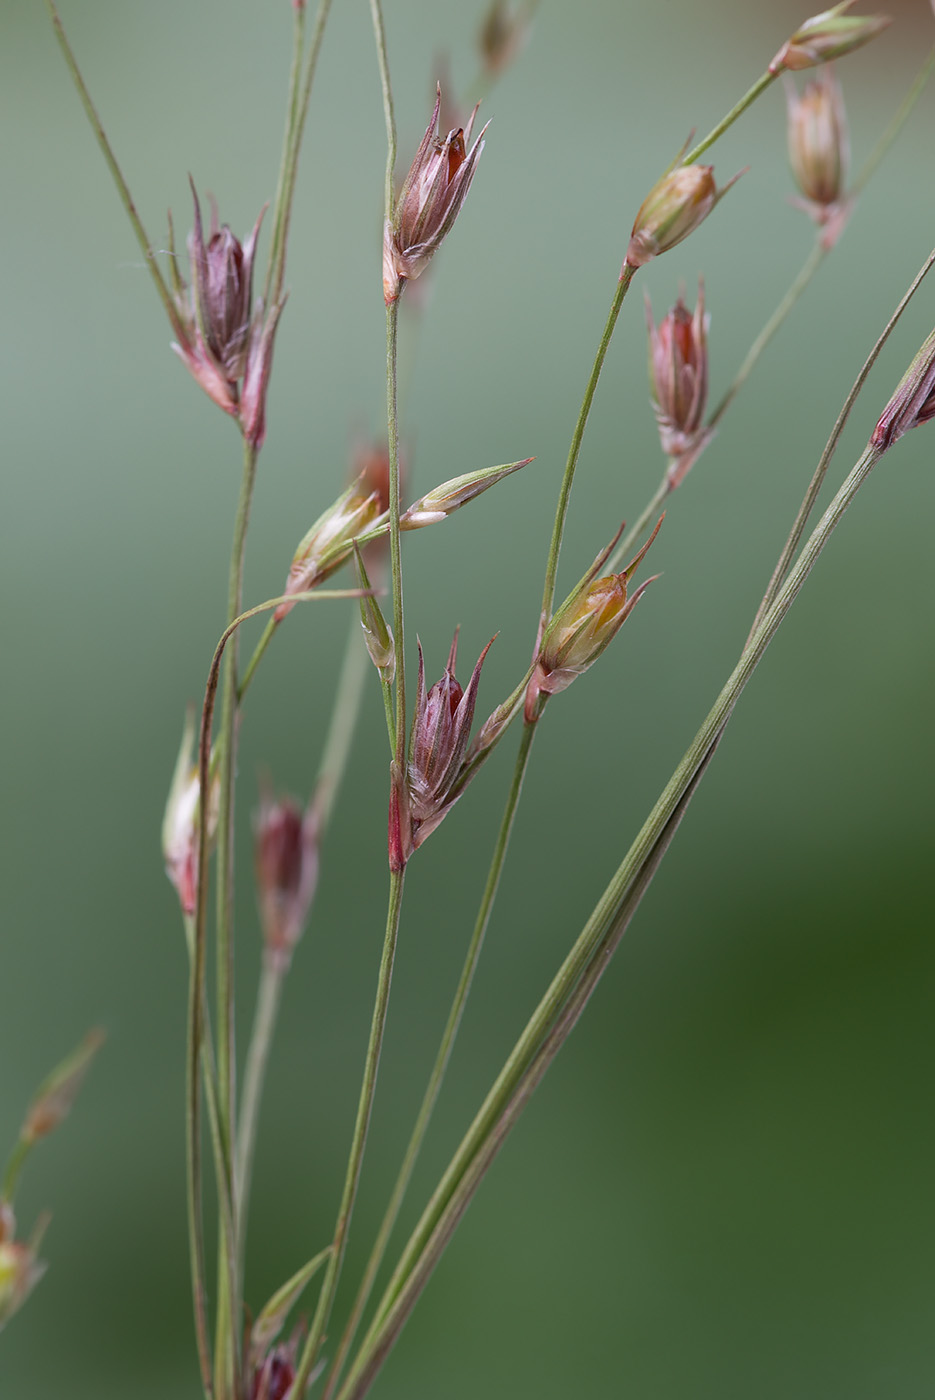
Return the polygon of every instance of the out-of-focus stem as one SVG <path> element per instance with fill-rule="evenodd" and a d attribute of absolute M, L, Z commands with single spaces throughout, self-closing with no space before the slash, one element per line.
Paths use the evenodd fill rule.
<path fill-rule="evenodd" d="M 221 714 L 217 743 L 219 778 L 216 879 L 217 1035 L 218 1109 L 221 1143 L 236 1199 L 237 1187 L 233 1169 L 235 1082 L 233 950 L 233 851 L 237 716 L 237 637 L 234 633 L 227 653 L 222 684 Z M 236 1396 L 240 1388 L 241 1350 L 239 1342 L 240 1288 L 238 1260 L 231 1256 L 226 1232 L 221 1230 L 218 1239 L 218 1301 L 215 1346 L 215 1388 L 222 1400 L 232 1391 Z M 258 450 L 244 438 L 243 470 L 234 528 L 229 571 L 227 611 L 228 624 L 234 622 L 241 610 L 245 545 L 256 474 Z"/>
<path fill-rule="evenodd" d="M 352 614 L 330 721 L 311 803 L 318 832 L 322 836 L 330 819 L 334 801 L 346 769 L 352 738 L 357 725 L 366 678 L 370 664 L 362 638 L 359 617 Z"/>
<path fill-rule="evenodd" d="M 286 251 L 300 152 L 317 63 L 332 0 L 320 0 L 313 29 L 301 92 L 294 109 L 290 101 L 291 139 L 284 151 L 284 163 L 282 177 L 282 213 L 277 225 L 279 237 L 274 264 L 271 256 L 270 275 L 273 302 L 278 301 L 281 296 L 285 271 Z M 295 90 L 291 89 L 293 102 L 295 98 Z"/>
<path fill-rule="evenodd" d="M 274 277 L 280 276 L 284 262 L 284 235 L 285 211 L 288 198 L 287 186 L 292 147 L 295 139 L 298 121 L 300 87 L 305 39 L 306 8 L 304 4 L 297 7 L 294 12 L 293 46 L 283 142 L 274 207 L 273 224 L 264 295 L 264 300 L 268 303 Z"/>
<path fill-rule="evenodd" d="M 803 535 L 839 440 L 853 407 L 880 352 L 924 279 L 935 264 L 935 249 L 933 249 L 896 309 L 865 361 L 843 405 L 814 472 L 783 550 L 775 567 L 751 629 L 751 637 L 776 597 Z"/>
<path fill-rule="evenodd" d="M 730 128 L 733 124 L 773 82 L 778 75 L 767 71 L 759 78 L 735 105 L 701 142 L 694 146 L 678 163 L 688 165 L 693 163 Z"/>
<path fill-rule="evenodd" d="M 239 1119 L 236 1160 L 238 1189 L 237 1218 L 238 1251 L 242 1269 L 253 1160 L 257 1136 L 258 1120 L 270 1051 L 280 1004 L 283 979 L 287 969 L 279 963 L 263 959 L 253 1027 L 247 1053 Z M 329 823 L 334 801 L 346 768 L 352 736 L 357 723 L 367 667 L 367 659 L 356 617 L 352 617 L 344 658 L 332 709 L 332 715 L 311 803 L 314 824 L 320 842 Z"/>
<path fill-rule="evenodd" d="M 45 0 L 59 45 L 89 121 L 143 254 L 145 262 L 179 343 L 184 346 L 188 340 L 172 295 L 159 268 L 152 245 L 144 228 L 127 184 L 105 132 L 80 70 L 53 0 Z"/>
<path fill-rule="evenodd" d="M 482 898 L 460 977 L 430 1077 L 394 1188 L 364 1272 L 352 1310 L 330 1369 L 322 1400 L 329 1400 L 340 1378 L 340 1373 L 365 1309 L 408 1186 L 439 1094 L 470 989 L 499 884 L 536 726 L 524 726 L 509 795 L 503 815 Z"/>
<path fill-rule="evenodd" d="M 237 1186 L 236 1229 L 239 1264 L 242 1269 L 250 1191 L 259 1112 L 267 1067 L 281 996 L 285 967 L 282 962 L 263 957 L 253 1025 L 245 1062 L 235 1161 Z"/>
<path fill-rule="evenodd" d="M 935 47 L 933 47 L 889 125 L 882 135 L 853 183 L 851 194 L 856 197 L 863 189 L 896 139 L 916 104 L 935 68 Z"/>
<path fill-rule="evenodd" d="M 709 416 L 707 426 L 712 429 L 716 426 L 746 381 L 766 347 L 783 323 L 807 287 L 829 251 L 824 245 L 819 234 L 802 267 L 778 305 L 751 345 L 741 366 L 723 397 Z"/>
<path fill-rule="evenodd" d="M 546 625 L 551 614 L 560 552 L 572 487 L 583 438 L 598 382 L 621 308 L 634 275 L 635 269 L 625 264 L 617 284 L 613 300 L 586 387 L 573 434 L 561 485 L 547 562 L 543 592 L 540 629 Z"/>
<path fill-rule="evenodd" d="M 344 1255 L 349 1227 L 358 1185 L 374 1096 L 389 998 L 402 901 L 405 871 L 391 872 L 386 929 L 357 1116 L 330 1256 L 314 1317 L 293 1382 L 293 1394 L 303 1395 L 324 1336 L 332 1308 Z"/>

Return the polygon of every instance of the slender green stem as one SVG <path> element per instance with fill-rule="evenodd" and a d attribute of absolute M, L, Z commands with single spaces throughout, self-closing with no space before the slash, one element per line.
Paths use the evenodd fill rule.
<path fill-rule="evenodd" d="M 866 359 L 843 405 L 814 472 L 783 550 L 775 567 L 754 621 L 751 636 L 776 597 L 803 535 L 839 440 L 854 405 L 877 358 L 921 284 L 935 263 L 935 249 L 933 249 L 897 307 Z"/>
<path fill-rule="evenodd" d="M 536 727 L 528 724 L 523 730 L 509 795 L 503 815 L 482 898 L 460 977 L 430 1077 L 397 1180 L 368 1260 L 349 1319 L 334 1357 L 322 1400 L 329 1400 L 339 1380 L 341 1370 L 358 1328 L 413 1172 L 444 1078 L 481 951 L 500 880 Z"/>
<path fill-rule="evenodd" d="M 357 1115 L 332 1247 L 315 1314 L 293 1382 L 293 1394 L 303 1395 L 325 1333 L 333 1304 L 344 1256 L 349 1228 L 358 1186 L 375 1090 L 390 992 L 404 886 L 404 871 L 391 872 L 386 930 Z"/>
<path fill-rule="evenodd" d="M 425 1210 L 388 1285 L 339 1400 L 356 1400 L 362 1392 L 355 1384 L 378 1346 L 392 1309 L 470 1167 L 505 1113 L 549 1032 L 598 953 L 608 930 L 615 924 L 665 830 L 719 738 L 740 695 L 838 523 L 880 455 L 873 448 L 866 449 L 820 521 L 774 601 L 745 648 L 738 663 L 704 723 L 520 1037 Z"/>
<path fill-rule="evenodd" d="M 390 482 L 389 501 L 390 523 L 390 555 L 393 596 L 393 631 L 396 659 L 395 692 L 396 698 L 394 763 L 400 774 L 405 767 L 406 733 L 405 646 L 403 592 L 399 522 L 400 508 L 396 368 L 397 345 L 398 299 L 387 307 L 387 404 Z"/>
<path fill-rule="evenodd" d="M 540 630 L 545 626 L 551 614 L 560 552 L 572 487 L 583 438 L 598 382 L 621 308 L 635 272 L 634 268 L 624 264 L 587 384 L 575 427 L 562 480 L 547 562 L 543 593 Z"/>
<path fill-rule="evenodd" d="M 340 1400 L 360 1400 L 376 1376 L 489 1167 L 553 1059 L 578 1020 L 638 906 L 676 832 L 690 800 L 711 758 L 709 753 L 623 903 L 600 950 L 522 1077 L 494 1128 L 473 1159 L 433 1231 L 420 1257 L 374 1336 L 371 1347 L 359 1357 L 340 1395 Z"/>
<path fill-rule="evenodd" d="M 419 1222 L 386 1289 L 340 1400 L 363 1393 L 350 1388 L 355 1376 L 360 1374 L 373 1347 L 379 1344 L 383 1325 L 473 1158 L 493 1130 L 549 1028 L 588 967 L 607 928 L 619 917 L 628 896 L 644 871 L 666 827 L 714 752 L 734 705 L 841 518 L 881 454 L 869 445 L 828 507 L 798 559 L 779 586 L 768 592 L 738 663 L 705 722 L 679 766 L 513 1050 Z M 934 249 L 911 285 L 867 359 L 841 411 L 821 460 L 826 467 L 847 417 L 877 355 L 935 261 Z"/>
<path fill-rule="evenodd" d="M 236 1231 L 240 1264 L 242 1269 L 251 1182 L 259 1113 L 268 1062 L 280 1001 L 286 967 L 281 961 L 263 957 L 253 1026 L 246 1056 L 238 1126 L 236 1164 L 237 1198 Z"/>
<path fill-rule="evenodd" d="M 240 680 L 237 693 L 237 703 L 241 705 L 252 680 L 269 644 L 279 625 L 274 618 L 270 618 L 256 646 L 248 664 Z"/>
<path fill-rule="evenodd" d="M 688 165 L 693 163 L 730 128 L 733 124 L 774 81 L 777 75 L 768 71 L 759 78 L 737 103 L 700 143 L 695 146 L 678 163 Z"/>
<path fill-rule="evenodd" d="M 397 149 L 396 129 L 388 61 L 385 29 L 380 0 L 370 0 L 370 6 L 380 72 L 387 143 L 387 157 L 385 169 L 384 214 L 387 220 L 392 218 L 394 202 L 394 174 Z"/>
<path fill-rule="evenodd" d="M 201 1178 L 201 1087 L 199 1071 L 204 1029 L 204 936 L 196 938 L 190 963 L 187 1026 L 186 1084 L 186 1191 L 189 1234 L 190 1262 L 196 1339 L 203 1390 L 210 1399 L 213 1389 L 207 1307 L 207 1290 L 204 1248 L 204 1223 Z M 199 902 L 206 882 L 203 878 L 206 860 L 206 842 L 201 842 L 202 849 L 199 867 Z"/>
<path fill-rule="evenodd" d="M 751 345 L 741 366 L 723 397 L 709 416 L 707 425 L 709 429 L 715 428 L 746 381 L 766 347 L 780 328 L 798 300 L 806 289 L 829 251 L 823 244 L 820 235 L 812 247 L 802 267 L 778 305 Z"/>
<path fill-rule="evenodd" d="M 654 518 L 671 491 L 668 475 L 665 475 L 650 500 L 634 523 L 625 533 L 608 561 L 606 567 L 609 574 L 618 571 L 625 558 Z"/>
<path fill-rule="evenodd" d="M 259 1115 L 269 1055 L 275 1030 L 286 968 L 278 961 L 263 959 L 253 1027 L 247 1053 L 239 1118 L 236 1161 L 238 1188 L 237 1234 L 240 1263 L 243 1268 L 250 1189 Z M 345 771 L 352 737 L 358 719 L 367 666 L 365 650 L 361 643 L 357 618 L 352 616 L 341 672 L 335 694 L 331 720 L 311 804 L 320 842 L 328 826 L 335 797 Z"/>
<path fill-rule="evenodd" d="M 851 193 L 854 198 L 861 192 L 896 139 L 916 104 L 935 68 L 935 47 L 933 47 L 889 125 L 880 138 L 853 184 Z"/>
<path fill-rule="evenodd" d="M 273 226 L 263 299 L 268 304 L 274 276 L 278 275 L 284 262 L 284 237 L 285 211 L 289 193 L 287 187 L 292 147 L 294 143 L 298 119 L 303 55 L 304 56 L 306 11 L 302 4 L 294 10 L 293 44 L 282 152 L 274 202 Z"/>
<path fill-rule="evenodd" d="M 386 308 L 387 343 L 386 366 L 388 445 L 390 482 L 389 493 L 389 529 L 394 618 L 393 631 L 396 653 L 395 695 L 396 699 L 394 762 L 397 774 L 403 772 L 405 765 L 406 732 L 405 649 L 403 591 L 400 544 L 400 525 L 397 365 L 398 319 L 398 297 Z M 387 143 L 387 157 L 385 169 L 384 212 L 386 220 L 392 219 L 394 201 L 394 173 L 397 147 L 395 121 L 384 24 L 380 0 L 369 0 L 381 80 Z"/>
<path fill-rule="evenodd" d="M 233 888 L 233 815 L 237 701 L 237 637 L 235 632 L 228 647 L 222 690 L 221 715 L 217 745 L 220 781 L 217 839 L 217 989 L 219 1105 L 223 1131 L 232 1138 L 235 1060 L 233 1046 L 234 1028 L 232 910 Z M 227 623 L 232 624 L 241 612 L 245 544 L 256 473 L 257 450 L 245 439 L 243 472 L 233 535 L 228 584 Z"/>
<path fill-rule="evenodd" d="M 317 64 L 332 0 L 320 0 L 313 29 L 305 69 L 305 74 L 293 129 L 291 147 L 285 174 L 283 208 L 277 257 L 272 276 L 272 299 L 277 302 L 281 296 L 284 278 L 287 245 L 300 152 Z"/>
<path fill-rule="evenodd" d="M 172 295 L 159 268 L 152 245 L 144 228 L 127 184 L 105 132 L 80 70 L 53 0 L 45 0 L 59 45 L 87 116 L 145 259 L 146 264 L 176 336 L 183 347 L 189 342 Z"/>
<path fill-rule="evenodd" d="M 7 1161 L 0 1190 L 0 1203 L 12 1203 L 23 1166 L 33 1145 L 33 1141 L 24 1137 L 20 1136 L 14 1146 Z"/>
<path fill-rule="evenodd" d="M 233 1143 L 236 1131 L 235 1106 L 233 886 L 234 805 L 237 731 L 237 637 L 235 632 L 228 650 L 221 689 L 221 715 L 217 742 L 219 783 L 216 878 L 217 1048 L 219 1130 L 236 1200 L 237 1186 L 233 1171 Z M 218 1232 L 218 1310 L 215 1357 L 215 1387 L 223 1397 L 231 1388 L 237 1394 L 240 1388 L 240 1282 L 236 1256 L 231 1258 L 225 1231 Z M 245 546 L 256 473 L 258 450 L 244 438 L 243 471 L 234 527 L 228 581 L 227 622 L 232 624 L 241 611 Z"/>
<path fill-rule="evenodd" d="M 358 720 L 363 693 L 370 663 L 362 638 L 359 617 L 352 613 L 330 721 L 311 803 L 319 835 L 323 834 L 328 825 L 337 793 L 347 766 L 351 744 Z"/>

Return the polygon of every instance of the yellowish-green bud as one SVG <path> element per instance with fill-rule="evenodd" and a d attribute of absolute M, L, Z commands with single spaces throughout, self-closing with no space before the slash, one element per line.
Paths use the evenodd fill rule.
<path fill-rule="evenodd" d="M 769 65 L 769 71 L 775 75 L 782 71 L 797 71 L 813 67 L 847 55 L 876 37 L 892 22 L 888 16 L 853 17 L 846 14 L 855 0 L 845 0 L 831 8 L 805 21 L 785 43 Z"/>
<path fill-rule="evenodd" d="M 700 225 L 742 172 L 735 176 L 719 191 L 716 186 L 712 166 L 693 165 L 677 166 L 661 178 L 645 198 L 635 219 L 625 262 L 632 268 L 637 268 L 680 243 Z"/>

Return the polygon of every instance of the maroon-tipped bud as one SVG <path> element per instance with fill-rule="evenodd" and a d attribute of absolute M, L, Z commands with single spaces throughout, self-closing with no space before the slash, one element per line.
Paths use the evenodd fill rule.
<path fill-rule="evenodd" d="M 197 900 L 199 835 L 201 815 L 200 788 L 198 768 L 193 762 L 194 742 L 194 715 L 189 711 L 166 806 L 162 829 L 162 846 L 167 876 L 177 891 L 183 913 L 187 916 L 194 914 Z M 208 839 L 212 842 L 216 831 L 219 803 L 219 774 L 211 780 L 208 807 Z"/>
<path fill-rule="evenodd" d="M 387 221 L 384 229 L 383 280 L 385 301 L 388 306 L 398 298 L 404 281 L 420 275 L 453 225 L 469 189 L 484 142 L 485 126 L 468 153 L 466 146 L 470 140 L 476 108 L 464 129 L 451 130 L 443 140 L 436 129 L 442 93 L 438 86 L 435 106 L 430 122 L 399 194 L 392 219 Z"/>
<path fill-rule="evenodd" d="M 825 68 L 799 94 L 792 79 L 786 76 L 789 158 L 794 177 L 803 197 L 799 203 L 818 225 L 826 229 L 826 242 L 840 233 L 846 217 L 844 190 L 849 153 L 847 121 L 840 86 L 830 68 Z"/>
<path fill-rule="evenodd" d="M 886 451 L 907 432 L 935 417 L 935 331 L 933 331 L 920 349 L 880 418 L 870 440 L 870 444 L 881 452 Z"/>
<path fill-rule="evenodd" d="M 459 782 L 468 745 L 482 666 L 492 641 L 486 645 L 476 664 L 467 690 L 463 690 L 455 675 L 458 635 L 456 630 L 443 676 L 426 692 L 422 649 L 420 644 L 417 693 L 411 733 L 407 776 L 408 808 L 412 849 L 417 848 L 440 823 L 462 791 Z"/>
<path fill-rule="evenodd" d="M 655 185 L 642 204 L 634 222 L 625 262 L 632 268 L 638 268 L 656 256 L 667 251 L 688 237 L 706 218 L 744 171 L 739 172 L 721 190 L 716 187 L 712 166 L 692 165 L 677 165 Z"/>
<path fill-rule="evenodd" d="M 300 1400 L 291 1393 L 296 1371 L 296 1359 L 304 1328 L 300 1324 L 288 1342 L 269 1346 L 263 1355 L 253 1361 L 252 1381 L 248 1381 L 247 1400 Z"/>
<path fill-rule="evenodd" d="M 844 0 L 832 8 L 805 21 L 786 42 L 771 61 L 769 71 L 775 75 L 782 71 L 797 71 L 816 66 L 847 55 L 879 35 L 892 21 L 885 16 L 850 17 L 844 13 L 853 6 L 854 0 Z"/>
<path fill-rule="evenodd" d="M 188 241 L 193 287 L 194 309 L 203 340 L 211 356 L 228 381 L 235 382 L 242 378 L 245 370 L 251 327 L 253 266 L 257 237 L 265 209 L 261 213 L 245 246 L 234 236 L 228 225 L 219 226 L 216 202 L 211 198 L 211 221 L 208 240 L 204 239 L 199 199 L 191 181 L 194 206 L 194 226 Z"/>
<path fill-rule="evenodd" d="M 704 426 L 708 381 L 708 359 L 707 334 L 710 317 L 705 313 L 703 282 L 699 279 L 698 301 L 694 313 L 688 310 L 681 295 L 674 307 L 655 328 L 648 295 L 645 302 L 649 340 L 649 377 L 662 448 L 669 460 L 667 480 L 671 490 L 678 486 L 713 436 L 713 432 Z"/>
<path fill-rule="evenodd" d="M 286 300 L 285 295 L 265 313 L 262 301 L 258 300 L 254 314 L 254 319 L 241 394 L 239 417 L 244 436 L 251 445 L 258 450 L 262 447 L 266 433 L 266 400 L 271 371 L 276 331 Z"/>
<path fill-rule="evenodd" d="M 662 516 L 650 537 L 625 569 L 618 574 L 598 577 L 619 538 L 620 532 L 597 558 L 588 572 L 556 612 L 544 630 L 532 676 L 527 687 L 524 714 L 528 722 L 534 722 L 540 715 L 545 698 L 564 690 L 596 661 L 619 630 L 653 579 L 646 580 L 632 595 L 628 593 L 629 582 L 654 540 L 662 524 Z"/>
<path fill-rule="evenodd" d="M 528 17 L 522 9 L 503 0 L 493 0 L 482 23 L 478 36 L 478 45 L 481 61 L 488 74 L 496 77 L 515 60 L 527 37 L 529 25 Z"/>
<path fill-rule="evenodd" d="M 191 293 L 187 292 L 176 272 L 172 279 L 181 322 L 180 344 L 172 346 L 203 390 L 226 412 L 238 418 L 246 438 L 257 449 L 265 437 L 265 406 L 275 334 L 285 297 L 267 310 L 261 297 L 253 304 L 253 274 L 257 240 L 266 205 L 245 244 L 241 244 L 227 225 L 219 225 L 216 203 L 211 199 L 211 220 L 206 242 L 199 201 L 194 185 L 190 180 L 194 205 L 194 226 L 188 240 L 192 282 Z"/>
<path fill-rule="evenodd" d="M 260 918 L 267 961 L 278 971 L 288 970 L 293 951 L 301 936 L 316 888 L 318 873 L 318 824 L 311 812 L 304 812 L 296 802 L 289 798 L 274 800 L 269 793 L 263 793 L 260 806 L 254 820 L 254 862 Z"/>
<path fill-rule="evenodd" d="M 357 479 L 315 523 L 300 542 L 293 559 L 284 591 L 288 595 L 306 592 L 315 587 L 328 577 L 350 557 L 356 537 L 366 533 L 385 513 L 379 491 L 367 489 L 362 479 Z M 285 601 L 277 609 L 274 615 L 277 623 L 286 616 L 294 604 Z"/>

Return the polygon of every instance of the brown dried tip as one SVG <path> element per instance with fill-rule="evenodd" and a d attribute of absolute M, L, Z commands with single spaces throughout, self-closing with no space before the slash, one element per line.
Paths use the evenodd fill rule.
<path fill-rule="evenodd" d="M 384 297 L 387 306 L 396 300 L 405 280 L 419 277 L 453 225 L 472 182 L 477 162 L 483 149 L 485 126 L 468 153 L 465 146 L 470 139 L 477 108 L 472 113 L 466 128 L 453 130 L 442 140 L 436 130 L 441 100 L 441 90 L 439 85 L 432 117 L 400 192 L 392 219 L 385 223 L 383 258 Z"/>

